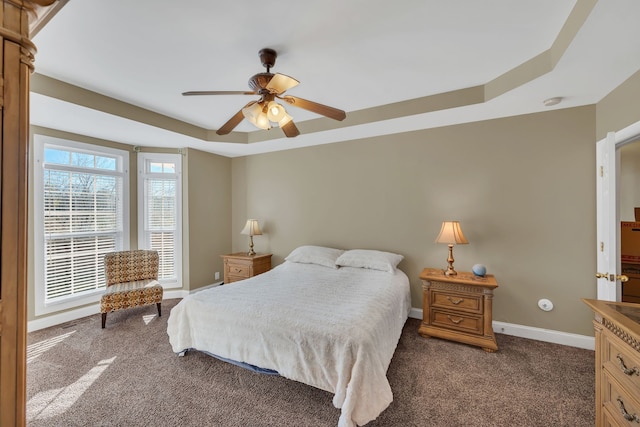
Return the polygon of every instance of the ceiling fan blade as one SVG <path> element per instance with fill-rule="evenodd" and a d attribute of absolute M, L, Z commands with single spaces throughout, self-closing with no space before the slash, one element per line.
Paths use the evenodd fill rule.
<path fill-rule="evenodd" d="M 293 78 L 280 73 L 276 73 L 271 79 L 265 88 L 272 93 L 281 94 L 287 90 L 298 85 L 300 82 Z"/>
<path fill-rule="evenodd" d="M 244 118 L 243 109 L 248 107 L 256 103 L 258 101 L 252 101 L 247 104 L 222 126 L 216 131 L 216 134 L 221 135 L 225 135 L 230 133 Z"/>
<path fill-rule="evenodd" d="M 293 137 L 300 135 L 300 132 L 294 123 L 293 120 L 289 120 L 286 124 L 280 126 L 285 135 L 290 138 Z"/>
<path fill-rule="evenodd" d="M 255 95 L 255 92 L 247 91 L 190 91 L 181 93 L 183 96 L 206 95 Z"/>
<path fill-rule="evenodd" d="M 347 114 L 342 110 L 331 107 L 311 101 L 296 97 L 292 96 L 285 96 L 280 98 L 294 106 L 300 108 L 305 109 L 330 118 L 340 121 L 344 120 Z"/>

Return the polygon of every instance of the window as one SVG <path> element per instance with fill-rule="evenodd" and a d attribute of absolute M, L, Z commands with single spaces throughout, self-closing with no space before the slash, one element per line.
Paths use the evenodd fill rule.
<path fill-rule="evenodd" d="M 128 155 L 126 151 L 43 136 L 35 134 L 34 203 L 34 241 L 36 276 L 35 281 L 36 314 L 44 314 L 98 301 L 105 286 L 103 263 L 103 254 L 117 250 L 128 249 Z"/>
<path fill-rule="evenodd" d="M 182 227 L 181 216 L 182 207 L 181 200 L 181 154 L 138 153 L 138 247 L 142 249 L 150 249 L 157 250 L 159 254 L 159 281 L 165 288 L 181 287 L 181 258 L 182 254 L 181 241 L 181 231 Z"/>

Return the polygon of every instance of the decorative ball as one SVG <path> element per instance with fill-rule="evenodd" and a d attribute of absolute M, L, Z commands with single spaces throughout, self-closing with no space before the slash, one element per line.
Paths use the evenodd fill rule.
<path fill-rule="evenodd" d="M 473 264 L 472 270 L 473 274 L 480 277 L 484 277 L 486 273 L 486 268 L 484 265 L 480 264 L 475 264 L 474 266 Z"/>

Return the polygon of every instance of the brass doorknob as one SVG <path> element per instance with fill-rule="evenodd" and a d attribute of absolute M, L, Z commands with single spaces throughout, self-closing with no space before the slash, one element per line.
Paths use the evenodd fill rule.
<path fill-rule="evenodd" d="M 597 272 L 595 276 L 597 277 L 595 278 L 604 278 L 609 280 L 610 281 L 620 280 L 622 282 L 626 282 L 629 280 L 628 276 L 624 275 L 612 275 L 614 274 L 609 275 L 608 273 L 601 273 Z"/>

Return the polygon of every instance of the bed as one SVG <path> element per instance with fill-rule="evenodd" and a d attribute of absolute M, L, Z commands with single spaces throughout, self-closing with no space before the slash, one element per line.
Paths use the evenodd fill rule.
<path fill-rule="evenodd" d="M 396 268 L 403 256 L 381 251 L 359 250 L 348 251 L 312 246 L 304 246 L 296 249 L 287 257 L 284 263 L 265 273 L 248 279 L 194 293 L 180 301 L 170 313 L 167 330 L 173 351 L 180 354 L 193 349 L 230 361 L 268 371 L 334 393 L 333 404 L 341 411 L 338 427 L 353 427 L 363 425 L 376 418 L 391 402 L 393 397 L 386 373 L 411 307 L 409 281 L 405 273 Z"/>

